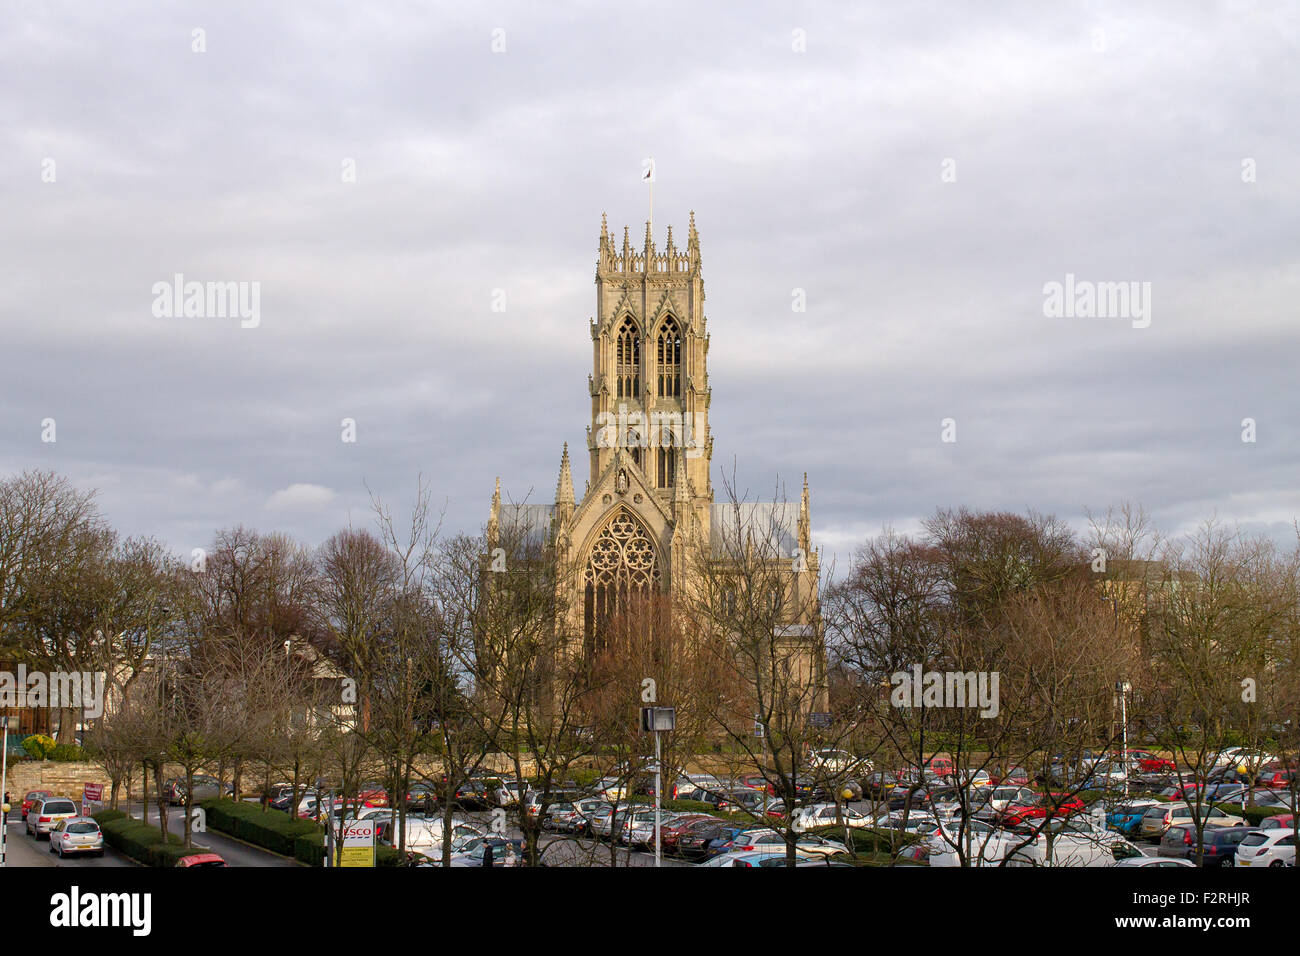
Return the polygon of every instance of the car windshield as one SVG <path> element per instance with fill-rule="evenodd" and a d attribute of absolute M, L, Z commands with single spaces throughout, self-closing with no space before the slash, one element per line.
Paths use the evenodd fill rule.
<path fill-rule="evenodd" d="M 81 834 L 98 832 L 98 826 L 94 823 L 74 823 L 67 827 L 68 832 Z"/>
<path fill-rule="evenodd" d="M 47 801 L 42 805 L 41 814 L 52 814 L 75 813 L 75 808 L 72 802 L 68 801 Z"/>

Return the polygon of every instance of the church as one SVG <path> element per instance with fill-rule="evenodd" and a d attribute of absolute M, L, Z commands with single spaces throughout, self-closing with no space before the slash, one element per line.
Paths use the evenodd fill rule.
<path fill-rule="evenodd" d="M 773 566 L 772 580 L 781 582 L 773 599 L 786 609 L 773 637 L 794 653 L 809 691 L 807 710 L 825 711 L 826 669 L 818 598 L 819 558 L 810 541 L 810 498 L 806 475 L 798 502 L 715 501 L 711 469 L 714 440 L 709 424 L 711 397 L 707 364 L 709 348 L 700 244 L 692 211 L 684 250 L 676 246 L 670 225 L 663 249 L 657 248 L 648 221 L 642 248 L 634 249 L 626 226 L 620 246 L 614 242 L 603 214 L 596 271 L 596 317 L 589 322 L 593 367 L 587 381 L 592 417 L 585 434 L 590 478 L 581 497 L 575 494 L 568 443 L 563 446 L 554 504 L 503 503 L 499 477 L 487 525 L 490 540 L 504 527 L 524 528 L 553 547 L 557 559 L 575 572 L 564 577 L 572 634 L 582 634 L 586 648 L 594 647 L 601 625 L 630 594 L 684 595 L 691 590 L 701 554 L 716 566 L 745 548 Z"/>

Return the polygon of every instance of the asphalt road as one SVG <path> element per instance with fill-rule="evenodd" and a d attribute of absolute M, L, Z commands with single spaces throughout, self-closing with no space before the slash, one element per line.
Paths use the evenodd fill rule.
<path fill-rule="evenodd" d="M 62 859 L 49 851 L 48 841 L 44 839 L 38 841 L 26 833 L 18 810 L 10 814 L 7 828 L 6 851 L 6 867 L 64 867 L 68 868 L 85 867 L 99 868 L 108 867 L 127 867 L 136 865 L 128 858 L 107 847 L 102 858 L 87 856 L 69 857 Z"/>
<path fill-rule="evenodd" d="M 196 852 L 213 852 L 219 854 L 229 866 L 296 867 L 299 863 L 248 845 L 212 830 L 202 833 L 192 833 L 192 843 Z M 172 807 L 168 813 L 168 831 L 184 838 L 184 807 Z M 157 826 L 159 820 L 157 806 L 150 806 L 147 821 Z M 129 811 L 132 816 L 139 819 L 140 807 L 138 803 L 130 806 Z"/>

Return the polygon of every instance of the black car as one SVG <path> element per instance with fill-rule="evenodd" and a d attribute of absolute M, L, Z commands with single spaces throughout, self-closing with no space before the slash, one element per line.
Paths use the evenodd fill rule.
<path fill-rule="evenodd" d="M 1258 832 L 1257 828 L 1237 826 L 1233 827 L 1208 827 L 1203 830 L 1202 843 L 1204 853 L 1202 865 L 1206 867 L 1235 866 L 1236 853 L 1243 839 L 1251 833 Z M 1196 862 L 1196 835 L 1194 826 L 1170 826 L 1162 838 L 1157 852 L 1157 856 L 1180 858 Z"/>

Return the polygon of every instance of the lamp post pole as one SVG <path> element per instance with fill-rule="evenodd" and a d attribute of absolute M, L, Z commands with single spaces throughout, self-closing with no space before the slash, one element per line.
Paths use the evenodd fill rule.
<path fill-rule="evenodd" d="M 0 816 L 0 868 L 6 868 L 7 819 L 9 810 L 8 802 L 4 802 L 7 798 L 7 745 L 9 720 L 7 714 L 0 718 L 3 722 L 3 746 L 0 750 L 0 805 L 4 806 Z"/>

